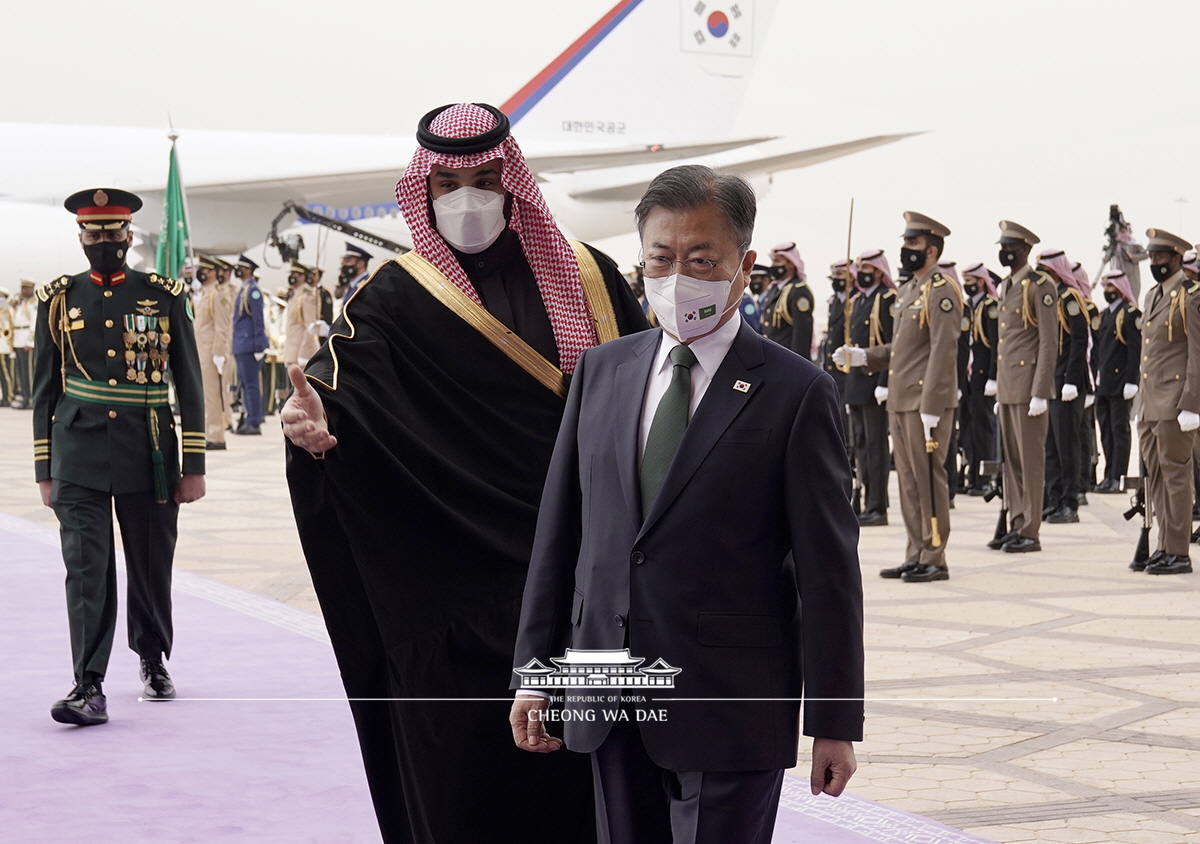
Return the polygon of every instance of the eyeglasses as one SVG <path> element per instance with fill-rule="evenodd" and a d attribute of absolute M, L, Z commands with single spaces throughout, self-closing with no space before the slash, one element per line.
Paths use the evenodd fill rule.
<path fill-rule="evenodd" d="M 664 256 L 654 256 L 644 257 L 637 264 L 643 271 L 646 277 L 653 278 L 662 278 L 670 275 L 676 265 L 680 265 L 682 274 L 695 279 L 702 280 L 709 280 L 719 264 L 731 255 L 741 251 L 742 246 L 740 245 L 718 260 L 696 257 L 679 260 L 673 260 Z"/>

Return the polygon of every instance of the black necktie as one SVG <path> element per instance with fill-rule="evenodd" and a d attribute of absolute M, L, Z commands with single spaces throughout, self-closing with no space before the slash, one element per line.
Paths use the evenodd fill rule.
<path fill-rule="evenodd" d="M 669 354 L 673 367 L 671 380 L 656 409 L 648 435 L 641 468 L 641 497 L 643 519 L 648 514 L 658 494 L 679 444 L 686 430 L 688 423 L 691 395 L 691 366 L 697 362 L 695 355 L 687 346 L 681 344 L 674 347 Z"/>

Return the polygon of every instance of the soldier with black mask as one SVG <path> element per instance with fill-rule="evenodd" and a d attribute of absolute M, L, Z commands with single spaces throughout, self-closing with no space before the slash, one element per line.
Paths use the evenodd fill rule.
<path fill-rule="evenodd" d="M 759 304 L 759 312 L 764 336 L 810 360 L 812 355 L 814 297 L 806 282 L 804 263 L 794 242 L 777 245 L 772 251 L 772 282 Z"/>

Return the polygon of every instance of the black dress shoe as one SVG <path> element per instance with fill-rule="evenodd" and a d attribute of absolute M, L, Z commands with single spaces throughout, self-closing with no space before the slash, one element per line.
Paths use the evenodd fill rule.
<path fill-rule="evenodd" d="M 1003 545 L 1003 550 L 1008 553 L 1024 553 L 1041 551 L 1040 540 L 1017 535 L 1016 537 Z"/>
<path fill-rule="evenodd" d="M 64 699 L 58 701 L 51 707 L 51 717 L 57 722 L 82 726 L 90 726 L 106 723 L 108 719 L 106 708 L 106 698 L 98 686 L 92 683 L 77 683 L 69 695 Z"/>
<path fill-rule="evenodd" d="M 1179 555 L 1164 555 L 1160 560 L 1152 564 L 1148 564 L 1145 569 L 1146 574 L 1160 575 L 1189 573 L 1193 571 L 1189 556 Z"/>
<path fill-rule="evenodd" d="M 207 441 L 205 446 L 206 450 L 226 450 L 227 446 L 224 442 L 219 442 Z"/>
<path fill-rule="evenodd" d="M 905 572 L 901 577 L 902 581 L 907 582 L 928 582 L 945 580 L 949 579 L 948 568 L 930 565 L 919 565 L 915 568 Z"/>
<path fill-rule="evenodd" d="M 1077 507 L 1082 506 L 1088 506 L 1088 501 L 1086 493 L 1080 493 L 1077 497 Z"/>
<path fill-rule="evenodd" d="M 1057 508 L 1052 506 L 1048 506 L 1043 508 L 1041 516 L 1044 521 L 1046 519 L 1055 512 L 1056 512 Z"/>
<path fill-rule="evenodd" d="M 140 676 L 144 684 L 143 700 L 152 701 L 163 701 L 174 700 L 176 693 L 172 681 L 165 667 L 160 660 L 150 660 L 143 658 L 140 662 Z"/>
<path fill-rule="evenodd" d="M 902 565 L 892 568 L 880 569 L 880 576 L 889 579 L 898 579 L 908 572 L 920 568 L 920 564 L 915 561 L 906 561 Z"/>
<path fill-rule="evenodd" d="M 1054 524 L 1078 523 L 1079 519 L 1077 511 L 1066 506 L 1063 506 L 1044 519 L 1046 522 Z"/>
<path fill-rule="evenodd" d="M 241 435 L 261 435 L 261 429 L 259 425 L 243 425 L 237 429 L 235 433 Z"/>
<path fill-rule="evenodd" d="M 860 526 L 886 526 L 888 523 L 886 512 L 873 511 L 870 511 L 859 514 L 858 521 Z"/>
<path fill-rule="evenodd" d="M 980 486 L 972 486 L 967 490 L 967 494 L 972 497 L 980 497 L 986 494 L 986 487 Z"/>
<path fill-rule="evenodd" d="M 1000 537 L 995 538 L 988 542 L 987 546 L 994 550 L 1002 550 L 1007 543 L 1018 538 L 1019 534 L 1015 531 L 1010 531 L 1010 532 Z"/>
<path fill-rule="evenodd" d="M 1158 562 L 1168 555 L 1164 551 L 1160 550 L 1152 554 L 1148 559 L 1139 561 L 1137 560 L 1132 561 L 1129 565 L 1130 570 L 1137 572 L 1143 571 L 1150 565 Z"/>
<path fill-rule="evenodd" d="M 1098 493 L 1103 494 L 1112 494 L 1120 492 L 1119 484 L 1116 480 L 1110 479 L 1106 479 L 1094 490 Z"/>
<path fill-rule="evenodd" d="M 1195 543 L 1200 544 L 1200 527 L 1191 534 L 1189 539 L 1190 543 Z"/>

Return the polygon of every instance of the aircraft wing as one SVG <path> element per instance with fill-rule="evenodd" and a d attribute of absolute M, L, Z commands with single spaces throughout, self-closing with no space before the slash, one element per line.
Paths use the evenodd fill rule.
<path fill-rule="evenodd" d="M 785 170 L 802 168 L 898 141 L 922 133 L 914 132 L 874 136 L 810 149 L 760 157 L 744 157 L 734 161 L 722 160 L 711 163 L 722 169 L 735 169 L 752 176 L 774 173 Z M 571 192 L 570 197 L 582 201 L 609 202 L 628 202 L 638 200 L 653 177 L 652 174 L 616 184 L 590 188 Z"/>

